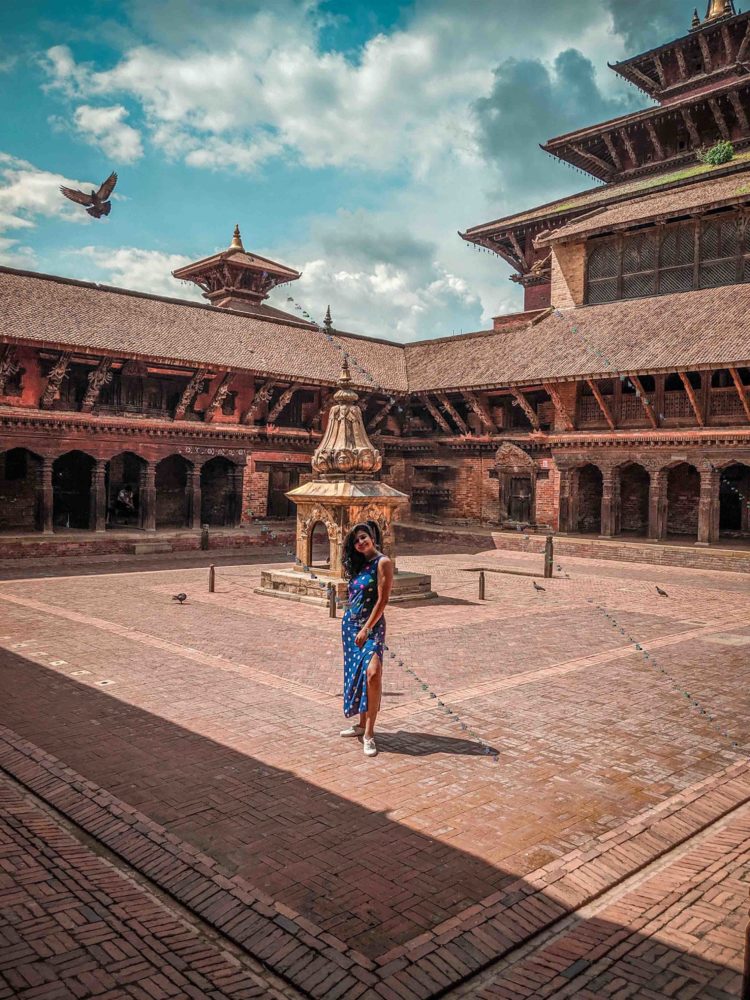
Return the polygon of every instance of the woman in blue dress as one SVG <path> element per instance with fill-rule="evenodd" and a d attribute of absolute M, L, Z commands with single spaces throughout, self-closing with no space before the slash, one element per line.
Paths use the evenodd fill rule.
<path fill-rule="evenodd" d="M 347 718 L 360 717 L 340 733 L 344 737 L 362 737 L 364 754 L 369 757 L 377 754 L 374 730 L 375 722 L 380 706 L 382 687 L 382 666 L 386 626 L 383 614 L 391 593 L 394 569 L 392 561 L 379 551 L 380 533 L 376 522 L 359 523 L 351 530 L 345 542 L 343 559 L 344 571 L 348 581 L 348 605 L 342 620 L 342 637 L 344 657 L 344 712 Z"/>

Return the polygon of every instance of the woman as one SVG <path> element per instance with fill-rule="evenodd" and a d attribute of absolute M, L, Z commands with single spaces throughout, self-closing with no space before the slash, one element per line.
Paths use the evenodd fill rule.
<path fill-rule="evenodd" d="M 364 754 L 369 757 L 377 755 L 374 733 L 375 722 L 380 706 L 382 686 L 382 664 L 385 639 L 385 621 L 383 614 L 391 593 L 394 572 L 392 561 L 378 550 L 380 543 L 380 533 L 376 522 L 359 523 L 350 531 L 345 541 L 343 561 L 345 574 L 348 580 L 348 606 L 342 620 L 342 638 L 344 654 L 344 711 L 347 719 L 359 715 L 359 721 L 341 732 L 342 737 L 363 737 Z"/>

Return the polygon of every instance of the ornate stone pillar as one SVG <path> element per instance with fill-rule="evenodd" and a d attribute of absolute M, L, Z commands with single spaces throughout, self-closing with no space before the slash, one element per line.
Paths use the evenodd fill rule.
<path fill-rule="evenodd" d="M 698 536 L 696 544 L 700 546 L 706 546 L 717 541 L 719 533 L 719 515 L 720 511 L 719 502 L 720 471 L 712 466 L 700 469 L 700 492 L 698 518 Z"/>
<path fill-rule="evenodd" d="M 667 477 L 666 471 L 661 469 L 651 469 L 649 493 L 649 513 L 648 536 L 649 540 L 657 541 L 665 537 L 666 531 Z"/>
<path fill-rule="evenodd" d="M 201 525 L 201 507 L 202 503 L 201 480 L 201 475 L 202 463 L 194 462 L 192 469 L 188 471 L 186 488 L 188 495 L 188 527 L 192 529 L 200 529 Z"/>
<path fill-rule="evenodd" d="M 53 457 L 43 457 L 38 470 L 38 479 L 37 490 L 40 528 L 42 532 L 48 534 L 53 532 L 53 505 L 54 501 L 53 490 Z"/>
<path fill-rule="evenodd" d="M 154 462 L 148 462 L 141 472 L 139 487 L 139 493 L 141 508 L 141 527 L 147 531 L 156 531 L 156 493 L 155 480 L 156 468 Z"/>
<path fill-rule="evenodd" d="M 90 529 L 102 533 L 106 527 L 107 499 L 106 492 L 106 481 L 107 459 L 97 459 L 92 473 L 91 484 L 90 519 L 89 523 Z"/>
<path fill-rule="evenodd" d="M 613 537 L 616 532 L 616 514 L 615 510 L 616 476 L 613 467 L 600 466 L 602 478 L 601 521 L 600 537 L 605 538 Z"/>

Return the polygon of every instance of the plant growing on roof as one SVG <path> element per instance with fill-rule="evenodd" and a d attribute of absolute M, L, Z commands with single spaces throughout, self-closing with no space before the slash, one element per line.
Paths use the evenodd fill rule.
<path fill-rule="evenodd" d="M 707 150 L 703 149 L 698 152 L 697 157 L 701 163 L 713 166 L 717 166 L 728 162 L 734 158 L 734 145 L 728 140 L 720 140 Z"/>

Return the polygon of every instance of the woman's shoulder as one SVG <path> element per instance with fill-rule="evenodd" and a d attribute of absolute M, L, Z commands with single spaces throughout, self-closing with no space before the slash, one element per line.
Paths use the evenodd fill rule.
<path fill-rule="evenodd" d="M 384 554 L 379 554 L 377 564 L 379 570 L 382 567 L 384 570 L 388 567 L 393 565 L 392 559 Z"/>

